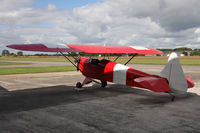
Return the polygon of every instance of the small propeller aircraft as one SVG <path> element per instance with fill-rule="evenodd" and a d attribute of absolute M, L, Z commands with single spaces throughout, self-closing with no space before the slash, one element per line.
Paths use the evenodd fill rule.
<path fill-rule="evenodd" d="M 172 102 L 175 98 L 174 93 L 178 93 L 179 94 L 187 92 L 187 88 L 191 88 L 194 86 L 194 82 L 190 78 L 185 76 L 176 53 L 171 53 L 168 59 L 168 62 L 164 68 L 159 75 L 154 75 L 143 72 L 130 67 L 126 66 L 135 56 L 140 54 L 145 55 L 162 54 L 161 51 L 150 48 L 138 46 L 111 46 L 89 45 L 77 45 L 65 44 L 66 48 L 50 48 L 42 44 L 14 44 L 6 46 L 13 49 L 27 51 L 50 52 L 59 52 L 77 68 L 85 77 L 84 81 L 81 83 L 77 81 L 76 88 L 82 88 L 83 86 L 92 82 L 99 83 L 101 84 L 101 87 L 106 87 L 108 82 L 130 86 L 148 89 L 155 92 L 162 92 L 169 93 L 172 97 Z M 108 60 L 104 59 L 101 60 L 97 59 L 82 57 L 81 56 L 75 57 L 70 54 L 72 52 L 79 52 L 101 54 L 132 54 L 132 56 L 124 65 L 114 62 L 121 56 L 119 56 L 113 61 Z M 69 59 L 64 53 L 65 51 L 74 58 L 74 62 Z M 99 80 L 100 82 L 96 81 Z"/>

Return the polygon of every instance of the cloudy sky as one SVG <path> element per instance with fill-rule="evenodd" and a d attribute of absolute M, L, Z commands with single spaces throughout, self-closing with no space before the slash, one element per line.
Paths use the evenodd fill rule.
<path fill-rule="evenodd" d="M 200 48 L 200 0 L 0 0 L 0 51 L 6 47 L 4 45 L 16 43 L 43 43 L 50 46 L 54 45 L 67 43 L 74 44 L 84 44 L 129 45 L 146 46 L 154 48 L 168 48 L 183 47 Z"/>

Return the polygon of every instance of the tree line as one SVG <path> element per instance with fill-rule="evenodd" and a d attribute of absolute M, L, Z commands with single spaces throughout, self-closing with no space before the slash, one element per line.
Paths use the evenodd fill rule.
<path fill-rule="evenodd" d="M 17 54 L 13 53 L 10 53 L 9 50 L 3 50 L 2 52 L 2 56 L 15 55 L 19 56 L 23 56 L 23 52 L 22 51 L 18 51 Z"/>
<path fill-rule="evenodd" d="M 174 52 L 181 51 L 182 53 L 183 54 L 187 56 L 188 52 L 190 52 L 190 56 L 200 56 L 200 49 L 193 49 L 185 47 L 179 47 L 181 48 L 169 49 L 157 49 L 164 52 L 170 51 L 168 52 Z"/>
<path fill-rule="evenodd" d="M 190 56 L 200 56 L 200 49 L 193 49 L 185 47 L 180 47 L 182 48 L 168 49 L 156 49 L 164 52 L 172 52 L 181 51 L 182 53 L 183 54 L 187 56 L 188 52 L 190 52 Z M 18 51 L 15 55 L 15 53 L 10 53 L 9 50 L 2 50 L 2 56 L 6 56 L 10 55 L 17 56 L 23 56 L 23 52 L 22 51 Z M 76 56 L 78 55 L 83 56 L 99 56 L 99 54 L 95 54 L 81 53 L 70 53 L 71 55 Z M 60 56 L 62 55 L 58 53 L 54 54 L 37 54 L 39 53 L 33 55 L 38 56 Z M 120 54 L 108 54 L 111 56 L 117 56 Z M 107 56 L 107 54 L 101 54 L 101 56 Z"/>

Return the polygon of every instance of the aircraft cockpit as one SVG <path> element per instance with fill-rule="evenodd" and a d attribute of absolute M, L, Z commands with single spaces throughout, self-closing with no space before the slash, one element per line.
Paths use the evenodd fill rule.
<path fill-rule="evenodd" d="M 100 61 L 98 60 L 100 59 L 91 59 L 91 62 L 89 62 L 93 65 L 98 65 Z"/>

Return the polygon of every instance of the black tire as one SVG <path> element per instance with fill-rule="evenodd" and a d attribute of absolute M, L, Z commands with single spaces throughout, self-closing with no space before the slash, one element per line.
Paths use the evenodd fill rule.
<path fill-rule="evenodd" d="M 76 85 L 77 88 L 82 88 L 82 84 L 79 82 L 77 82 Z"/>
<path fill-rule="evenodd" d="M 107 86 L 107 82 L 105 81 L 101 81 L 101 87 L 104 88 Z"/>

